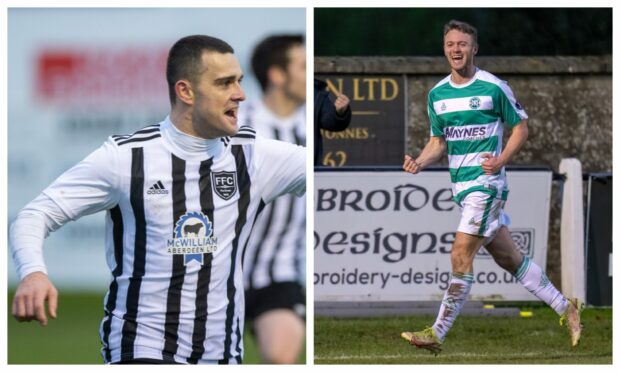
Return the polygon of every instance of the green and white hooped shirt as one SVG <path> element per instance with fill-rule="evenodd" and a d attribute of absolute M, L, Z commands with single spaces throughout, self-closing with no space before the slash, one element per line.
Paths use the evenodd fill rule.
<path fill-rule="evenodd" d="M 469 82 L 459 85 L 452 82 L 450 75 L 442 80 L 428 93 L 428 112 L 431 125 L 431 136 L 442 136 L 446 139 L 453 196 L 454 200 L 458 203 L 470 192 L 481 191 L 504 200 L 507 198 L 508 190 L 504 167 L 495 175 L 485 175 L 481 166 L 485 152 L 498 157 L 502 150 L 502 142 L 503 124 L 513 127 L 528 116 L 516 100 L 512 91 L 506 82 L 485 71 L 477 69 L 475 75 Z"/>

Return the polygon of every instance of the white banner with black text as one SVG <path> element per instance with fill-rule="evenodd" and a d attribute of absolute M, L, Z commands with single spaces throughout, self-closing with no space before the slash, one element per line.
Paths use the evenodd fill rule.
<path fill-rule="evenodd" d="M 451 267 L 450 254 L 460 216 L 460 208 L 452 199 L 449 173 L 445 171 L 427 171 L 414 175 L 398 171 L 340 171 L 340 172 L 315 172 L 314 291 L 316 301 L 424 301 L 441 300 L 450 278 Z M 549 216 L 552 171 L 515 171 L 506 172 L 510 191 L 505 209 L 511 220 L 510 231 L 516 246 L 541 267 L 546 267 Z M 534 300 L 537 299 L 521 286 L 512 275 L 500 268 L 483 247 L 474 259 L 474 285 L 471 291 L 471 298 L 481 300 Z"/>

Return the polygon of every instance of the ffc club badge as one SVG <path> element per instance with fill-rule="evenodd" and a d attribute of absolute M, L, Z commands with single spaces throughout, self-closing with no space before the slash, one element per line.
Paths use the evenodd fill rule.
<path fill-rule="evenodd" d="M 231 172 L 224 171 L 220 172 L 212 172 L 212 181 L 214 186 L 214 190 L 217 195 L 221 198 L 225 200 L 229 200 L 235 193 L 237 189 L 237 179 L 236 172 Z"/>
<path fill-rule="evenodd" d="M 167 253 L 174 255 L 184 255 L 184 266 L 193 260 L 203 265 L 203 254 L 208 253 L 214 253 L 217 249 L 217 238 L 212 236 L 213 232 L 212 225 L 207 216 L 200 212 L 189 212 L 180 217 L 175 226 L 174 233 L 174 239 L 167 239 Z"/>

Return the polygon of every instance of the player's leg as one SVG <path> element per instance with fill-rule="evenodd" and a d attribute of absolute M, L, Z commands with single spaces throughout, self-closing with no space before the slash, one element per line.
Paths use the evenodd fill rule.
<path fill-rule="evenodd" d="M 452 270 L 451 278 L 442 300 L 438 315 L 435 322 L 432 327 L 439 339 L 443 341 L 447 333 L 452 326 L 462 307 L 466 301 L 473 284 L 473 262 L 475 255 L 481 246 L 484 238 L 482 237 L 465 233 L 458 231 L 456 235 L 451 254 Z"/>
<path fill-rule="evenodd" d="M 251 325 L 251 331 L 256 340 L 263 362 L 273 364 L 291 364 L 296 362 L 302 349 L 305 336 L 305 294 L 302 286 L 296 282 L 275 282 L 265 287 L 246 291 L 246 323 Z"/>
<path fill-rule="evenodd" d="M 512 240 L 509 230 L 506 226 L 501 226 L 494 238 L 490 242 L 485 244 L 485 247 L 494 260 L 499 266 L 513 275 L 517 272 L 517 270 L 523 261 L 524 256 L 517 248 Z"/>
<path fill-rule="evenodd" d="M 486 247 L 489 252 L 500 266 L 508 271 L 515 276 L 520 283 L 533 294 L 553 308 L 560 316 L 566 309 L 569 302 L 553 285 L 539 266 L 527 257 L 522 255 L 515 246 L 513 241 L 507 228 L 503 226 L 495 237 Z"/>
<path fill-rule="evenodd" d="M 566 321 L 571 337 L 572 345 L 576 346 L 579 341 L 581 332 L 580 315 L 581 304 L 575 299 L 571 300 L 565 297 L 550 281 L 542 269 L 528 257 L 521 254 L 515 245 L 506 226 L 502 226 L 493 240 L 485 246 L 487 250 L 493 257 L 499 266 L 503 268 L 515 276 L 520 283 L 531 293 L 554 309 L 561 316 L 560 323 Z"/>
<path fill-rule="evenodd" d="M 481 246 L 484 238 L 479 236 L 467 234 L 468 233 L 457 232 L 451 253 L 452 269 L 452 273 L 448 287 L 445 292 L 440 306 L 436 320 L 432 326 L 422 331 L 416 332 L 403 332 L 401 336 L 417 347 L 426 349 L 437 355 L 441 350 L 441 346 L 447 334 L 460 312 L 468 296 L 473 283 L 473 260 L 476 253 Z"/>
<path fill-rule="evenodd" d="M 265 363 L 274 364 L 295 364 L 302 349 L 305 333 L 305 324 L 302 318 L 292 310 L 280 308 L 271 310 L 263 313 L 254 320 L 253 326 L 260 352 Z"/>
<path fill-rule="evenodd" d="M 451 255 L 452 273 L 450 281 L 444 294 L 436 320 L 432 327 L 419 332 L 403 332 L 401 336 L 417 347 L 425 348 L 436 354 L 440 351 L 440 347 L 467 299 L 473 283 L 473 261 L 485 238 L 493 234 L 497 224 L 498 211 L 497 204 L 492 195 L 475 192 L 468 195 L 461 203 L 462 211 L 461 218 L 452 248 Z"/>
<path fill-rule="evenodd" d="M 452 248 L 451 255 L 452 274 L 450 282 L 442 301 L 438 316 L 432 328 L 439 339 L 443 341 L 465 302 L 473 284 L 473 264 L 474 258 L 486 238 L 494 234 L 497 227 L 498 209 L 498 201 L 491 195 L 479 192 L 472 192 L 461 203 L 461 217 Z"/>

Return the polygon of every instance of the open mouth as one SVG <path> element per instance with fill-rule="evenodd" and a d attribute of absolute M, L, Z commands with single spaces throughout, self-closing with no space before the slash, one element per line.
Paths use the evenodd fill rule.
<path fill-rule="evenodd" d="M 461 61 L 463 58 L 463 56 L 461 55 L 453 55 L 452 58 L 453 61 Z"/>
<path fill-rule="evenodd" d="M 237 118 L 237 108 L 232 108 L 226 111 L 225 110 L 225 115 L 230 118 L 236 120 Z"/>

